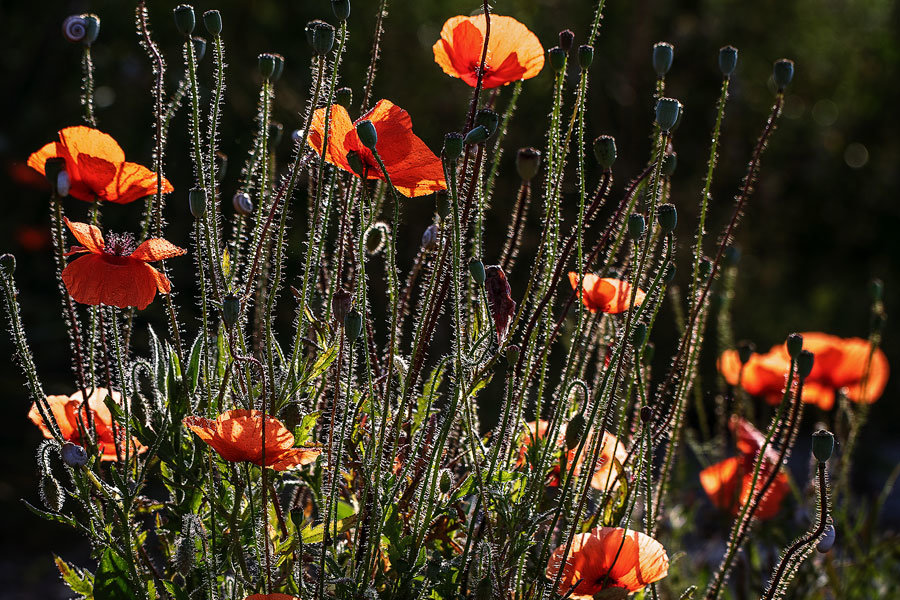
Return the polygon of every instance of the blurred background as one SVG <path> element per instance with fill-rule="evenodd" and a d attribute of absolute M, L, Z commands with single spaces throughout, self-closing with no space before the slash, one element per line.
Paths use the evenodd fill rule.
<path fill-rule="evenodd" d="M 734 308 L 735 336 L 752 340 L 764 351 L 793 331 L 818 330 L 846 336 L 868 336 L 869 280 L 875 276 L 884 280 L 888 324 L 883 345 L 892 365 L 900 365 L 899 343 L 891 320 L 900 310 L 900 185 L 900 78 L 900 4 L 889 0 L 632 1 L 608 3 L 596 49 L 589 94 L 588 135 L 614 134 L 619 150 L 613 199 L 649 159 L 655 77 L 649 58 L 654 42 L 667 41 L 675 45 L 675 62 L 667 78 L 667 94 L 681 100 L 686 110 L 674 144 L 679 158 L 671 196 L 679 211 L 679 234 L 685 246 L 692 239 L 721 76 L 717 66 L 718 48 L 729 43 L 739 49 L 710 209 L 707 252 L 732 211 L 732 200 L 773 99 L 772 62 L 785 56 L 797 62 L 782 118 L 763 160 L 762 176 L 736 236 L 743 253 Z M 47 186 L 23 164 L 30 153 L 54 138 L 60 128 L 80 123 L 80 48 L 61 37 L 61 23 L 68 14 L 95 12 L 103 21 L 94 50 L 98 126 L 119 140 L 129 160 L 152 165 L 151 70 L 135 34 L 133 3 L 108 0 L 91 2 L 0 2 L 5 31 L 0 59 L 6 90 L 0 97 L 0 185 L 4 214 L 0 222 L 0 252 L 14 252 L 24 320 L 46 392 L 71 394 L 73 385 L 50 248 Z M 274 119 L 284 124 L 285 133 L 278 150 L 283 165 L 291 149 L 290 132 L 298 127 L 310 88 L 310 55 L 303 29 L 313 17 L 334 21 L 328 0 L 274 1 L 196 1 L 197 14 L 215 7 L 223 13 L 228 79 L 221 133 L 223 150 L 232 160 L 222 188 L 228 215 L 239 169 L 251 140 L 260 80 L 256 68 L 258 53 L 283 53 L 287 67 L 275 90 Z M 50 558 L 51 549 L 72 562 L 87 564 L 88 550 L 70 530 L 42 521 L 27 511 L 19 499 L 38 504 L 34 454 L 40 435 L 25 418 L 29 405 L 20 370 L 6 358 L 0 364 L 7 428 L 0 438 L 0 598 L 66 597 Z M 394 1 L 390 2 L 374 98 L 388 98 L 411 113 L 416 133 L 437 153 L 445 133 L 461 129 L 472 88 L 443 75 L 430 50 L 445 19 L 480 9 L 473 0 Z M 536 78 L 526 82 L 511 128 L 492 210 L 485 223 L 486 264 L 497 261 L 517 185 L 514 168 L 515 148 L 545 144 L 543 123 L 549 111 L 552 76 L 549 66 Z M 900 455 L 897 435 L 899 378 L 894 378 L 872 411 L 856 461 L 855 486 L 864 499 L 877 494 Z M 582 0 L 496 0 L 494 11 L 523 21 L 547 47 L 556 46 L 558 30 L 572 28 L 578 45 L 585 42 L 595 3 Z M 177 189 L 167 202 L 168 239 L 186 247 L 192 221 L 187 205 L 190 169 L 186 111 L 177 113 L 169 140 L 166 174 Z M 354 0 L 343 83 L 353 88 L 358 111 L 371 46 L 378 1 Z M 149 8 L 153 33 L 168 61 L 167 90 L 172 92 L 183 73 L 179 38 L 170 13 L 177 2 L 151 0 Z M 400 268 L 408 268 L 435 207 L 427 197 L 404 205 Z M 135 230 L 144 205 L 138 202 L 103 214 L 110 229 Z M 176 289 L 190 294 L 190 260 L 171 261 Z M 659 330 L 656 351 L 663 365 L 672 351 L 674 331 Z M 209 52 L 200 67 L 202 93 L 209 94 L 212 62 Z M 521 269 L 508 275 L 517 300 L 525 286 Z M 300 215 L 289 246 L 299 249 L 306 233 Z M 88 205 L 72 199 L 65 205 L 70 216 L 83 217 Z M 708 344 L 703 370 L 712 382 L 715 346 Z M 141 314 L 164 328 L 159 303 Z M 0 356 L 12 357 L 12 343 L 1 335 Z M 538 208 L 534 206 L 529 230 L 536 233 Z M 898 525 L 897 511 L 888 511 L 888 525 Z M 287 309 L 282 323 L 289 328 L 293 314 Z M 498 102 L 503 108 L 511 90 L 505 89 Z"/>

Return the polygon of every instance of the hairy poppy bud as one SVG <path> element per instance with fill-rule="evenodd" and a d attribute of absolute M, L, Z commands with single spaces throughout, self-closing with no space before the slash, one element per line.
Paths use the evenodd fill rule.
<path fill-rule="evenodd" d="M 268 80 L 272 79 L 276 69 L 276 58 L 274 53 L 263 53 L 258 55 L 258 69 L 264 79 Z"/>
<path fill-rule="evenodd" d="M 203 13 L 203 19 L 204 25 L 207 30 L 212 36 L 216 37 L 220 36 L 223 28 L 222 19 L 220 11 L 214 9 L 212 10 L 208 10 Z"/>
<path fill-rule="evenodd" d="M 787 337 L 786 344 L 786 348 L 789 355 L 792 359 L 796 359 L 803 347 L 803 337 L 798 333 L 792 333 Z"/>
<path fill-rule="evenodd" d="M 579 413 L 574 416 L 566 427 L 565 436 L 566 446 L 568 450 L 574 449 L 582 439 L 585 430 L 586 422 L 582 413 Z"/>
<path fill-rule="evenodd" d="M 358 152 L 354 150 L 350 150 L 346 156 L 349 165 L 355 174 L 361 177 L 364 176 L 366 169 L 364 164 Z"/>
<path fill-rule="evenodd" d="M 352 306 L 352 294 L 343 288 L 339 288 L 333 295 L 331 304 L 332 306 L 332 317 L 338 322 L 344 322 L 346 317 Z"/>
<path fill-rule="evenodd" d="M 568 53 L 572 49 L 574 44 L 575 34 L 571 30 L 567 29 L 559 32 L 559 46 L 564 52 Z"/>
<path fill-rule="evenodd" d="M 340 105 L 346 108 L 349 107 L 352 101 L 352 89 L 349 87 L 340 87 L 335 92 L 335 102 Z"/>
<path fill-rule="evenodd" d="M 649 366 L 652 362 L 655 354 L 655 345 L 651 342 L 648 341 L 645 345 L 642 357 L 642 361 L 645 366 Z"/>
<path fill-rule="evenodd" d="M 437 246 L 439 231 L 436 224 L 431 224 L 425 231 L 422 236 L 421 243 L 422 249 L 426 251 L 433 251 Z"/>
<path fill-rule="evenodd" d="M 648 423 L 652 418 L 653 412 L 650 406 L 641 406 L 640 413 L 640 418 L 643 423 Z"/>
<path fill-rule="evenodd" d="M 814 354 L 807 350 L 801 350 L 797 357 L 797 364 L 798 374 L 801 379 L 808 377 L 814 365 Z"/>
<path fill-rule="evenodd" d="M 439 191 L 435 194 L 436 210 L 438 216 L 442 219 L 446 219 L 450 213 L 450 202 L 449 195 L 444 191 Z"/>
<path fill-rule="evenodd" d="M 305 517 L 303 508 L 296 508 L 291 510 L 289 514 L 291 522 L 292 522 L 298 533 L 304 529 L 305 525 L 306 517 Z"/>
<path fill-rule="evenodd" d="M 206 41 L 204 38 L 195 36 L 191 38 L 191 42 L 193 47 L 193 51 L 197 62 L 202 61 L 205 56 L 206 48 Z"/>
<path fill-rule="evenodd" d="M 656 117 L 656 121 L 662 131 L 669 132 L 678 120 L 682 107 L 679 101 L 671 98 L 660 98 L 657 102 L 655 111 Z"/>
<path fill-rule="evenodd" d="M 41 500 L 47 509 L 54 512 L 59 512 L 62 508 L 64 497 L 62 489 L 58 481 L 49 473 L 41 476 L 40 491 Z"/>
<path fill-rule="evenodd" d="M 478 125 L 469 131 L 464 138 L 464 143 L 467 145 L 471 145 L 480 143 L 486 140 L 491 135 L 483 125 Z"/>
<path fill-rule="evenodd" d="M 354 308 L 346 314 L 344 321 L 344 326 L 345 334 L 349 343 L 352 345 L 359 337 L 362 331 L 363 325 L 363 318 L 361 313 Z"/>
<path fill-rule="evenodd" d="M 832 524 L 828 524 L 825 529 L 823 536 L 817 544 L 816 548 L 819 553 L 828 553 L 834 545 L 836 537 L 836 530 Z"/>
<path fill-rule="evenodd" d="M 820 429 L 812 434 L 812 448 L 815 458 L 820 462 L 826 462 L 831 458 L 834 448 L 834 436 L 829 430 Z"/>
<path fill-rule="evenodd" d="M 674 263 L 670 263 L 667 267 L 663 275 L 663 283 L 667 285 L 671 283 L 674 279 L 677 271 L 676 267 Z"/>
<path fill-rule="evenodd" d="M 638 348 L 643 344 L 646 338 L 647 334 L 647 325 L 643 323 L 639 323 L 634 326 L 633 332 L 632 330 L 631 340 L 633 347 Z"/>
<path fill-rule="evenodd" d="M 587 45 L 581 45 L 578 49 L 578 59 L 579 67 L 583 70 L 587 70 L 592 64 L 594 56 L 594 50 L 593 46 Z"/>
<path fill-rule="evenodd" d="M 506 360 L 509 367 L 512 368 L 517 364 L 520 356 L 520 347 L 514 344 L 510 344 L 506 350 Z"/>
<path fill-rule="evenodd" d="M 638 213 L 633 213 L 628 217 L 627 226 L 629 236 L 635 239 L 639 239 L 643 233 L 645 225 L 644 217 Z"/>
<path fill-rule="evenodd" d="M 189 191 L 189 206 L 191 213 L 195 219 L 200 219 L 205 215 L 206 211 L 207 198 L 205 189 L 203 188 L 195 187 Z"/>
<path fill-rule="evenodd" d="M 92 45 L 99 35 L 100 24 L 100 20 L 95 14 L 83 14 L 79 15 L 71 15 L 64 20 L 62 27 L 63 36 L 69 41 L 75 43 L 81 43 L 86 46 Z"/>
<path fill-rule="evenodd" d="M 381 251 L 384 246 L 385 234 L 388 230 L 387 225 L 382 222 L 377 222 L 368 228 L 365 235 L 366 252 L 370 255 L 374 255 Z"/>
<path fill-rule="evenodd" d="M 673 175 L 676 169 L 677 165 L 677 152 L 672 152 L 665 155 L 663 159 L 661 167 L 661 171 L 664 176 L 669 176 Z"/>
<path fill-rule="evenodd" d="M 64 463 L 71 467 L 79 467 L 84 465 L 88 462 L 88 457 L 85 450 L 82 446 L 69 442 L 63 444 L 61 451 L 61 456 Z"/>
<path fill-rule="evenodd" d="M 439 477 L 439 488 L 441 493 L 445 494 L 449 493 L 453 483 L 453 479 L 452 475 L 449 470 L 445 469 L 441 469 Z"/>
<path fill-rule="evenodd" d="M 172 560 L 176 571 L 183 577 L 187 577 L 193 569 L 195 565 L 195 544 L 190 532 L 190 527 L 183 535 L 179 536 L 176 542 Z"/>
<path fill-rule="evenodd" d="M 609 135 L 601 135 L 594 140 L 593 148 L 595 157 L 599 165 L 605 169 L 609 169 L 614 163 L 617 157 L 617 152 L 615 138 Z"/>
<path fill-rule="evenodd" d="M 70 189 L 70 179 L 68 174 L 64 169 L 58 173 L 55 187 L 57 195 L 61 197 L 65 197 L 68 196 Z"/>
<path fill-rule="evenodd" d="M 724 257 L 726 266 L 734 267 L 740 262 L 741 256 L 741 249 L 737 246 L 729 246 L 725 248 Z"/>
<path fill-rule="evenodd" d="M 652 64 L 654 69 L 659 77 L 663 77 L 670 69 L 673 61 L 674 48 L 671 43 L 663 42 L 659 42 L 654 45 L 652 52 Z"/>
<path fill-rule="evenodd" d="M 195 28 L 196 20 L 193 6 L 186 4 L 182 4 L 173 9 L 173 14 L 176 26 L 176 27 L 181 34 L 189 37 Z"/>
<path fill-rule="evenodd" d="M 463 152 L 463 138 L 462 134 L 455 132 L 451 132 L 444 135 L 443 155 L 446 160 L 451 163 L 455 162 Z"/>
<path fill-rule="evenodd" d="M 699 266 L 699 274 L 701 279 L 704 280 L 708 279 L 712 275 L 713 263 L 707 258 L 705 257 L 701 259 Z"/>
<path fill-rule="evenodd" d="M 883 298 L 884 286 L 883 281 L 877 278 L 872 280 L 871 281 L 869 287 L 870 296 L 873 302 L 882 302 Z"/>
<path fill-rule="evenodd" d="M 677 222 L 677 211 L 675 206 L 670 203 L 665 203 L 659 206 L 657 216 L 658 222 L 664 233 L 672 232 L 676 228 Z"/>
<path fill-rule="evenodd" d="M 233 208 L 238 215 L 245 216 L 252 214 L 254 207 L 251 197 L 245 192 L 236 192 L 232 199 Z"/>
<path fill-rule="evenodd" d="M 529 147 L 519 149 L 516 158 L 516 166 L 518 174 L 523 181 L 529 181 L 535 177 L 539 171 L 541 159 L 541 152 L 534 148 Z"/>
<path fill-rule="evenodd" d="M 737 348 L 739 359 L 742 364 L 746 364 L 750 359 L 752 355 L 755 351 L 755 344 L 749 341 L 742 341 L 738 343 Z"/>
<path fill-rule="evenodd" d="M 229 328 L 235 325 L 239 319 L 242 308 L 241 300 L 233 294 L 229 294 L 224 298 L 222 308 L 222 316 L 224 324 Z"/>
<path fill-rule="evenodd" d="M 472 259 L 469 264 L 469 271 L 477 285 L 483 285 L 486 278 L 485 268 L 483 262 L 477 259 Z"/>
<path fill-rule="evenodd" d="M 356 128 L 357 134 L 362 144 L 371 150 L 375 150 L 377 142 L 377 132 L 373 123 L 370 120 L 366 119 L 356 123 Z"/>
<path fill-rule="evenodd" d="M 773 78 L 776 86 L 779 91 L 783 90 L 791 83 L 794 73 L 794 61 L 787 59 L 780 59 L 774 63 L 773 70 Z"/>
<path fill-rule="evenodd" d="M 479 109 L 475 116 L 475 124 L 483 126 L 488 132 L 489 136 L 493 135 L 496 131 L 499 124 L 499 115 L 495 111 L 488 109 Z"/>
<path fill-rule="evenodd" d="M 15 270 L 16 266 L 16 261 L 14 255 L 6 253 L 6 254 L 0 255 L 0 270 L 5 276 L 10 277 L 12 276 Z"/>
<path fill-rule="evenodd" d="M 351 11 L 350 0 L 332 0 L 332 8 L 336 18 L 340 21 L 347 21 Z"/>
<path fill-rule="evenodd" d="M 566 51 L 559 47 L 553 47 L 548 50 L 549 60 L 554 72 L 558 73 L 562 71 L 565 67 L 567 54 Z"/>
<path fill-rule="evenodd" d="M 718 58 L 718 65 L 724 76 L 729 77 L 732 75 L 736 67 L 738 58 L 738 50 L 732 46 L 728 45 L 720 48 Z"/>
<path fill-rule="evenodd" d="M 308 23 L 306 29 L 307 40 L 315 53 L 320 56 L 328 53 L 331 49 L 333 45 L 335 36 L 335 30 L 333 26 L 326 22 L 321 20 L 315 20 Z"/>

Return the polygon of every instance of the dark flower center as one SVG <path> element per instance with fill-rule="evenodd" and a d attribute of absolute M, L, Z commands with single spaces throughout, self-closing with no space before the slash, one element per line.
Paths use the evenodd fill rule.
<path fill-rule="evenodd" d="M 107 234 L 105 241 L 104 253 L 115 256 L 128 256 L 133 253 L 136 247 L 136 243 L 133 235 L 129 233 L 117 234 Z"/>

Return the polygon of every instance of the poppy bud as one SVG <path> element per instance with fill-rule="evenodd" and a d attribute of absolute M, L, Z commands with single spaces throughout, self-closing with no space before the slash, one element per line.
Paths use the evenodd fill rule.
<path fill-rule="evenodd" d="M 205 215 L 206 211 L 207 198 L 205 189 L 195 187 L 189 191 L 189 206 L 191 213 L 195 219 L 200 219 Z"/>
<path fill-rule="evenodd" d="M 676 169 L 677 165 L 677 153 L 672 152 L 665 155 L 661 167 L 661 171 L 664 176 L 669 176 L 673 175 Z"/>
<path fill-rule="evenodd" d="M 671 43 L 663 42 L 659 42 L 654 45 L 652 52 L 652 64 L 654 69 L 659 77 L 663 77 L 670 69 L 673 61 L 674 48 Z"/>
<path fill-rule="evenodd" d="M 564 52 L 568 53 L 572 48 L 574 44 L 575 34 L 571 30 L 567 29 L 559 32 L 559 46 Z"/>
<path fill-rule="evenodd" d="M 341 87 L 336 90 L 335 95 L 335 102 L 340 105 L 346 108 L 349 107 L 352 101 L 352 89 L 349 87 Z"/>
<path fill-rule="evenodd" d="M 432 224 L 424 231 L 421 241 L 422 250 L 431 251 L 435 249 L 437 245 L 439 234 L 438 228 L 436 224 Z"/>
<path fill-rule="evenodd" d="M 529 147 L 519 149 L 516 158 L 516 166 L 518 174 L 523 181 L 529 181 L 535 177 L 539 171 L 541 158 L 541 152 L 534 148 Z"/>
<path fill-rule="evenodd" d="M 586 422 L 582 413 L 577 413 L 571 420 L 566 428 L 565 435 L 566 446 L 568 450 L 574 449 L 582 439 L 585 429 Z"/>
<path fill-rule="evenodd" d="M 627 226 L 629 236 L 635 239 L 639 239 L 643 233 L 645 225 L 644 218 L 640 213 L 633 213 L 628 217 Z"/>
<path fill-rule="evenodd" d="M 601 135 L 594 140 L 593 148 L 595 157 L 599 165 L 605 169 L 610 169 L 617 157 L 617 152 L 615 138 L 609 135 Z"/>
<path fill-rule="evenodd" d="M 738 58 L 738 50 L 731 45 L 720 48 L 718 58 L 718 65 L 724 76 L 730 77 L 735 70 Z"/>
<path fill-rule="evenodd" d="M 203 37 L 191 37 L 191 41 L 193 48 L 194 54 L 197 62 L 202 61 L 205 56 L 206 48 L 206 41 Z"/>
<path fill-rule="evenodd" d="M 675 206 L 670 203 L 665 203 L 659 206 L 657 216 L 658 222 L 664 233 L 672 232 L 676 228 L 677 222 L 677 211 Z"/>
<path fill-rule="evenodd" d="M 352 306 L 352 295 L 346 290 L 340 287 L 333 295 L 331 304 L 332 306 L 332 317 L 338 322 L 344 322 Z"/>
<path fill-rule="evenodd" d="M 386 223 L 378 222 L 368 228 L 365 234 L 365 238 L 366 250 L 369 255 L 375 255 L 383 249 L 384 245 L 385 233 L 387 229 Z"/>
<path fill-rule="evenodd" d="M 774 63 L 773 72 L 773 78 L 778 91 L 783 91 L 790 83 L 793 77 L 794 71 L 794 62 L 788 59 L 780 59 Z"/>
<path fill-rule="evenodd" d="M 252 214 L 254 207 L 251 197 L 245 192 L 236 192 L 232 200 L 234 210 L 238 215 L 245 216 Z"/>
<path fill-rule="evenodd" d="M 223 27 L 221 14 L 219 10 L 208 10 L 203 13 L 203 21 L 206 29 L 212 36 L 217 37 L 221 35 Z"/>
<path fill-rule="evenodd" d="M 559 47 L 553 47 L 548 50 L 550 64 L 556 74 L 560 72 L 565 68 L 567 54 L 566 51 Z"/>
<path fill-rule="evenodd" d="M 815 458 L 820 462 L 826 462 L 831 458 L 834 448 L 834 436 L 829 430 L 820 429 L 812 434 L 812 448 Z"/>
<path fill-rule="evenodd" d="M 291 522 L 292 522 L 295 527 L 298 533 L 304 529 L 305 525 L 305 517 L 303 508 L 295 508 L 289 512 Z"/>
<path fill-rule="evenodd" d="M 520 356 L 520 347 L 514 344 L 510 344 L 506 350 L 506 360 L 509 367 L 512 368 L 517 364 Z"/>
<path fill-rule="evenodd" d="M 819 553 L 827 553 L 834 546 L 836 535 L 836 530 L 832 524 L 828 524 L 825 529 L 823 536 L 817 544 L 816 548 Z"/>
<path fill-rule="evenodd" d="M 363 323 L 363 318 L 361 313 L 354 308 L 347 313 L 344 322 L 344 326 L 345 334 L 349 343 L 352 345 L 359 337 L 362 331 Z"/>
<path fill-rule="evenodd" d="M 662 131 L 666 132 L 670 131 L 677 121 L 682 108 L 679 101 L 671 98 L 660 98 L 657 103 L 655 111 L 656 117 L 656 121 Z"/>
<path fill-rule="evenodd" d="M 725 248 L 724 257 L 726 266 L 734 267 L 740 262 L 741 256 L 741 249 L 737 246 L 729 246 Z"/>
<path fill-rule="evenodd" d="M 445 494 L 449 493 L 453 483 L 453 479 L 452 475 L 448 469 L 441 469 L 439 477 L 439 488 L 441 493 Z"/>
<path fill-rule="evenodd" d="M 499 115 L 495 111 L 488 109 L 479 109 L 475 116 L 475 124 L 483 126 L 488 132 L 489 136 L 493 135 L 496 131 L 499 124 Z"/>
<path fill-rule="evenodd" d="M 185 36 L 190 36 L 195 27 L 196 21 L 193 6 L 186 4 L 182 4 L 173 9 L 173 14 L 176 26 L 176 27 L 181 34 Z"/>
<path fill-rule="evenodd" d="M 448 194 L 444 191 L 438 191 L 435 195 L 436 212 L 442 220 L 448 218 L 450 211 L 450 203 Z"/>
<path fill-rule="evenodd" d="M 881 279 L 876 278 L 876 279 L 871 280 L 869 287 L 870 296 L 873 302 L 882 302 L 883 298 L 884 285 Z"/>
<path fill-rule="evenodd" d="M 593 46 L 587 45 L 581 45 L 578 49 L 578 59 L 579 67 L 583 70 L 587 70 L 592 64 L 594 56 L 594 50 Z"/>
<path fill-rule="evenodd" d="M 472 259 L 469 264 L 469 271 L 477 285 L 483 285 L 486 278 L 485 268 L 483 262 L 477 259 Z"/>
<path fill-rule="evenodd" d="M 463 142 L 467 145 L 471 145 L 480 143 L 486 140 L 491 135 L 484 126 L 480 125 L 470 130 L 466 135 Z"/>
<path fill-rule="evenodd" d="M 315 53 L 320 56 L 328 53 L 331 49 L 333 45 L 335 36 L 335 28 L 325 21 L 315 20 L 308 23 L 306 29 L 307 40 Z"/>
<path fill-rule="evenodd" d="M 457 160 L 462 153 L 463 149 L 463 138 L 462 134 L 455 132 L 445 134 L 443 149 L 442 153 L 444 157 L 448 162 L 453 163 Z"/>
<path fill-rule="evenodd" d="M 350 14 L 351 8 L 349 0 L 332 0 L 332 8 L 336 18 L 340 21 L 346 21 Z"/>
<path fill-rule="evenodd" d="M 643 423 L 648 423 L 652 418 L 653 412 L 650 406 L 646 406 L 641 407 L 640 412 L 640 418 Z"/>
<path fill-rule="evenodd" d="M 634 326 L 634 328 L 632 332 L 631 339 L 632 344 L 635 348 L 639 348 L 644 342 L 646 338 L 647 334 L 647 325 L 643 323 L 639 323 Z"/>
<path fill-rule="evenodd" d="M 88 457 L 85 450 L 82 446 L 69 442 L 63 444 L 61 451 L 61 456 L 64 463 L 71 467 L 79 467 L 84 465 L 88 462 Z"/>
<path fill-rule="evenodd" d="M 742 341 L 738 343 L 737 348 L 739 359 L 742 364 L 746 364 L 750 359 L 752 355 L 755 351 L 755 344 L 749 341 Z"/>
<path fill-rule="evenodd" d="M 233 294 L 229 294 L 224 298 L 222 308 L 222 318 L 226 327 L 231 328 L 238 322 L 242 308 L 241 299 Z"/>
<path fill-rule="evenodd" d="M 176 542 L 172 560 L 176 571 L 183 577 L 187 577 L 194 568 L 195 558 L 195 545 L 189 530 L 179 537 Z"/>
<path fill-rule="evenodd" d="M 701 279 L 704 280 L 708 279 L 712 273 L 713 266 L 711 261 L 705 257 L 701 259 L 699 266 L 699 274 Z"/>
<path fill-rule="evenodd" d="M 792 359 L 796 359 L 803 347 L 803 337 L 798 333 L 792 333 L 787 337 L 786 344 L 786 348 L 789 355 Z"/>
<path fill-rule="evenodd" d="M 350 150 L 346 156 L 348 163 L 354 173 L 361 177 L 363 177 L 365 173 L 365 166 L 358 152 L 354 150 Z"/>
<path fill-rule="evenodd" d="M 65 170 L 65 159 L 61 157 L 52 157 L 45 160 L 45 176 L 47 180 L 55 190 L 55 188 L 59 174 Z"/>
<path fill-rule="evenodd" d="M 377 132 L 373 123 L 369 120 L 365 119 L 356 124 L 356 128 L 357 134 L 362 144 L 371 150 L 375 150 L 377 142 Z"/>
<path fill-rule="evenodd" d="M 41 500 L 47 509 L 54 512 L 59 512 L 62 507 L 64 499 L 63 492 L 59 483 L 51 474 L 46 474 L 41 477 L 40 490 Z"/>
<path fill-rule="evenodd" d="M 64 170 L 59 172 L 57 176 L 56 185 L 55 187 L 57 195 L 61 197 L 65 197 L 68 196 L 70 189 L 70 179 L 68 173 Z"/>
<path fill-rule="evenodd" d="M 10 277 L 12 276 L 15 270 L 16 266 L 16 261 L 14 255 L 6 253 L 8 254 L 0 255 L 0 270 L 5 276 Z"/>
<path fill-rule="evenodd" d="M 276 149 L 283 136 L 283 124 L 276 121 L 270 123 L 268 131 L 268 138 L 267 142 L 269 151 L 272 152 Z"/>
<path fill-rule="evenodd" d="M 258 55 L 258 67 L 260 72 L 264 79 L 268 80 L 272 80 L 276 69 L 276 58 L 274 53 L 263 53 Z"/>
<path fill-rule="evenodd" d="M 651 342 L 647 342 L 644 347 L 644 350 L 642 356 L 642 361 L 645 366 L 649 366 L 652 362 L 655 354 L 655 345 Z"/>
<path fill-rule="evenodd" d="M 801 350 L 797 358 L 797 364 L 798 374 L 801 379 L 805 379 L 810 373 L 814 365 L 814 354 L 807 350 Z"/>

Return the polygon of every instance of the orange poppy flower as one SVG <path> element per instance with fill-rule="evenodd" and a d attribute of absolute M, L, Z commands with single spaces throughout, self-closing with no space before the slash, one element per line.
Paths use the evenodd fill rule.
<path fill-rule="evenodd" d="M 116 404 L 121 404 L 121 396 L 117 391 L 110 392 L 104 388 L 95 388 L 88 398 L 87 408 L 92 414 L 97 436 L 97 443 L 102 461 L 117 461 L 116 438 L 124 452 L 123 431 L 119 424 L 114 424 L 111 414 L 105 403 L 106 396 L 110 395 Z M 87 443 L 82 439 L 79 424 L 80 419 L 83 430 L 89 431 L 89 421 L 86 412 L 83 408 L 83 393 L 79 391 L 70 396 L 52 395 L 46 398 L 64 440 L 83 446 Z M 42 418 L 36 404 L 32 405 L 27 417 L 40 428 L 44 436 L 49 439 L 53 437 L 49 428 Z M 148 448 L 132 437 L 132 453 L 144 453 Z"/>
<path fill-rule="evenodd" d="M 603 591 L 607 593 L 601 597 L 621 598 L 667 576 L 669 560 L 664 547 L 655 539 L 643 533 L 616 527 L 600 527 L 575 536 L 567 560 L 563 563 L 565 545 L 559 547 L 551 555 L 546 572 L 548 578 L 554 581 L 561 568 L 563 572 L 557 592 L 563 596 L 573 587 L 571 598 L 592 598 Z"/>
<path fill-rule="evenodd" d="M 32 154 L 27 161 L 28 166 L 45 175 L 45 161 L 50 158 L 64 158 L 70 182 L 69 195 L 78 199 L 91 202 L 99 199 L 121 204 L 125 204 L 156 193 L 158 179 L 156 174 L 140 164 L 126 162 L 123 150 L 110 135 L 86 126 L 73 126 L 58 131 L 59 141 L 51 142 Z M 164 178 L 162 182 L 162 193 L 174 192 L 173 186 Z"/>
<path fill-rule="evenodd" d="M 263 415 L 262 411 L 237 409 L 224 412 L 214 420 L 193 416 L 186 417 L 182 423 L 216 451 L 224 460 L 234 462 L 250 462 L 263 467 L 263 456 L 262 435 Z M 321 450 L 313 448 L 294 447 L 294 436 L 280 421 L 271 416 L 265 416 L 266 429 L 265 466 L 280 471 L 311 463 L 321 454 Z"/>
<path fill-rule="evenodd" d="M 447 189 L 441 160 L 413 133 L 411 118 L 406 111 L 387 100 L 380 100 L 371 110 L 354 122 L 344 107 L 337 104 L 331 106 L 328 147 L 324 160 L 359 177 L 348 161 L 347 155 L 351 150 L 357 153 L 366 171 L 367 179 L 386 180 L 372 152 L 360 141 L 354 124 L 366 119 L 371 121 L 377 133 L 376 148 L 396 189 L 406 197 L 416 197 Z M 321 155 L 324 140 L 326 107 L 315 110 L 308 139 L 309 144 Z"/>
<path fill-rule="evenodd" d="M 544 66 L 544 50 L 537 37 L 522 23 L 511 17 L 491 14 L 490 31 L 482 87 L 488 89 L 497 87 L 536 76 Z M 472 87 L 476 87 L 483 50 L 486 25 L 484 13 L 473 16 L 457 16 L 446 20 L 441 31 L 441 38 L 433 45 L 434 59 L 447 75 L 461 79 Z"/>
<path fill-rule="evenodd" d="M 131 234 L 111 234 L 106 242 L 98 227 L 84 223 L 72 222 L 66 218 L 65 223 L 81 245 L 72 247 L 68 255 L 83 253 L 87 254 L 70 262 L 63 270 L 61 276 L 70 295 L 78 302 L 90 305 L 105 304 L 122 308 L 134 306 L 142 310 L 154 299 L 157 290 L 164 295 L 171 291 L 171 283 L 167 277 L 147 263 L 182 255 L 187 251 L 161 238 L 148 239 L 135 249 Z"/>
<path fill-rule="evenodd" d="M 580 295 L 584 304 L 592 313 L 601 312 L 611 314 L 617 314 L 627 311 L 630 307 L 629 303 L 631 298 L 632 288 L 628 281 L 612 278 L 601 278 L 594 274 L 585 274 L 582 291 Z M 575 272 L 569 272 L 569 280 L 574 290 L 578 288 L 579 274 Z M 643 290 L 638 289 L 635 296 L 635 306 L 640 306 L 645 298 L 646 294 Z"/>

